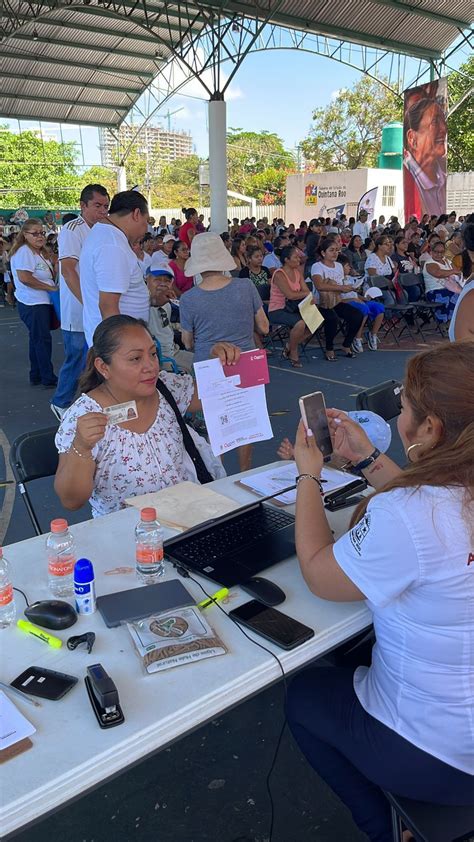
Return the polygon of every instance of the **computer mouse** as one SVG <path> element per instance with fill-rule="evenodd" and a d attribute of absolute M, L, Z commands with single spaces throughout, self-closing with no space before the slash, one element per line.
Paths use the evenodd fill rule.
<path fill-rule="evenodd" d="M 25 616 L 33 623 L 46 628 L 56 630 L 66 629 L 74 624 L 77 620 L 77 614 L 73 606 L 66 602 L 61 600 L 46 600 L 33 603 L 24 611 Z"/>
<path fill-rule="evenodd" d="M 283 590 L 273 582 L 261 577 L 254 577 L 239 585 L 243 590 L 257 600 L 268 606 L 275 606 L 280 604 L 285 601 L 286 596 Z"/>

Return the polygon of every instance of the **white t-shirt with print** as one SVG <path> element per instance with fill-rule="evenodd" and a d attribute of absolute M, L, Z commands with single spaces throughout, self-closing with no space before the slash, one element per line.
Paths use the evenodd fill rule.
<path fill-rule="evenodd" d="M 18 250 L 10 259 L 10 264 L 15 286 L 15 296 L 18 301 L 26 305 L 30 305 L 51 304 L 51 299 L 49 293 L 45 290 L 40 290 L 34 289 L 22 283 L 18 276 L 18 271 L 27 271 L 32 273 L 36 279 L 51 286 L 53 290 L 57 289 L 54 279 L 53 269 L 50 261 L 32 251 L 28 245 L 24 244 Z"/>
<path fill-rule="evenodd" d="M 358 524 L 335 543 L 334 554 L 339 566 L 368 599 L 368 607 L 373 611 L 376 639 L 370 668 L 359 667 L 354 674 L 354 687 L 360 702 L 367 712 L 419 748 L 462 771 L 474 774 L 473 682 L 474 668 L 474 543 L 468 529 L 468 515 L 463 508 L 463 490 L 441 487 L 424 486 L 419 489 L 398 489 L 378 495 L 369 503 L 367 513 Z"/>
<path fill-rule="evenodd" d="M 146 433 L 136 433 L 112 423 L 106 426 L 105 435 L 92 449 L 92 455 L 96 463 L 93 489 L 90 501 L 93 518 L 125 508 L 125 498 L 157 490 L 185 481 L 198 482 L 194 465 L 185 448 L 182 435 L 174 411 L 165 399 L 160 395 L 157 416 Z M 82 394 L 65 413 L 55 438 L 55 443 L 59 453 L 64 453 L 70 449 L 76 433 L 78 418 L 90 412 L 102 412 L 102 406 L 87 394 Z M 194 394 L 194 383 L 191 375 L 176 375 L 161 371 L 159 376 L 172 394 L 181 413 L 186 412 Z"/>
<path fill-rule="evenodd" d="M 99 292 L 120 293 L 119 307 L 120 313 L 149 321 L 149 297 L 148 290 L 144 282 L 142 268 L 125 235 L 122 231 L 110 223 L 97 222 L 92 229 L 82 249 L 79 262 L 79 269 L 83 307 L 83 323 L 87 344 L 91 346 L 95 329 L 102 319 L 99 307 Z"/>
<path fill-rule="evenodd" d="M 79 260 L 83 245 L 90 232 L 91 228 L 81 216 L 65 224 L 61 229 L 58 236 L 58 250 L 59 260 L 70 258 L 77 260 L 75 270 L 79 273 Z M 60 287 L 61 327 L 64 330 L 81 332 L 83 328 L 82 304 L 71 291 L 61 272 L 59 281 Z"/>
<path fill-rule="evenodd" d="M 375 269 L 375 275 L 388 276 L 394 272 L 394 264 L 390 257 L 387 256 L 384 263 L 375 253 L 369 254 L 365 263 L 365 276 L 369 279 L 368 269 L 371 268 Z"/>

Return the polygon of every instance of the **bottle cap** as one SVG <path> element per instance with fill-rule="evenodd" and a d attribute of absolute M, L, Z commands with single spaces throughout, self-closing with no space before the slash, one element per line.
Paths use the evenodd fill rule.
<path fill-rule="evenodd" d="M 146 522 L 150 522 L 156 520 L 156 509 L 151 507 L 141 509 L 140 517 L 142 521 Z"/>
<path fill-rule="evenodd" d="M 68 528 L 68 523 L 66 519 L 60 518 L 62 519 L 56 519 L 51 521 L 50 529 L 51 527 L 51 532 L 56 533 L 65 532 Z"/>
<path fill-rule="evenodd" d="M 80 584 L 88 583 L 94 580 L 94 573 L 93 566 L 91 561 L 85 558 L 81 558 L 76 561 L 74 568 L 74 581 Z"/>

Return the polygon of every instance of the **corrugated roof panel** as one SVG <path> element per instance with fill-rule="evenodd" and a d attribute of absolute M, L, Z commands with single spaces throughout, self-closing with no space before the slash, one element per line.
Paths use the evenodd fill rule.
<path fill-rule="evenodd" d="M 180 7 L 178 3 L 159 6 L 159 0 L 150 0 L 153 31 L 147 30 L 146 12 L 142 3 L 128 4 L 122 16 L 113 14 L 112 5 L 107 9 L 108 0 L 90 0 L 83 8 L 51 7 L 36 18 L 32 15 L 18 30 L 28 38 L 15 37 L 14 33 L 2 43 L 11 56 L 0 60 L 0 74 L 42 77 L 36 80 L 4 78 L 4 91 L 29 99 L 0 98 L 0 114 L 16 114 L 33 119 L 87 122 L 108 125 L 121 123 L 123 111 L 115 112 L 106 106 L 131 106 L 150 81 L 150 74 L 157 76 L 156 49 L 168 55 L 165 44 L 177 44 L 195 13 L 202 18 L 202 14 L 190 6 Z M 298 30 L 306 20 L 307 30 L 326 35 L 333 40 L 340 37 L 349 42 L 356 36 L 360 44 L 383 48 L 386 40 L 413 55 L 438 55 L 458 37 L 457 21 L 430 18 L 416 14 L 411 0 L 397 0 L 397 6 L 390 5 L 390 0 L 330 0 L 284 0 L 281 6 L 275 6 L 275 22 Z M 471 21 L 473 8 L 472 0 L 417 0 L 417 6 L 439 15 Z M 11 14 L 17 8 L 24 16 L 26 7 L 21 0 L 10 0 L 6 25 L 12 24 Z M 256 11 L 250 0 L 240 0 L 235 10 L 240 15 L 248 9 L 249 19 Z M 71 107 L 61 103 L 42 103 L 33 97 L 58 99 L 62 97 L 77 104 Z M 224 0 L 224 11 L 232 12 L 232 0 Z M 107 86 L 115 88 L 131 88 L 129 96 L 121 90 L 106 90 Z M 49 39 L 49 44 L 33 39 L 34 28 L 41 39 Z M 84 88 L 67 84 L 68 80 L 83 82 Z M 203 6 L 215 4 L 215 0 L 199 0 Z M 104 84 L 104 90 L 87 86 Z M 118 0 L 113 7 L 119 11 L 121 7 Z M 407 3 L 406 9 L 399 6 L 402 1 Z M 176 27 L 169 32 L 168 22 Z M 162 15 L 155 14 L 158 9 L 164 10 Z"/>

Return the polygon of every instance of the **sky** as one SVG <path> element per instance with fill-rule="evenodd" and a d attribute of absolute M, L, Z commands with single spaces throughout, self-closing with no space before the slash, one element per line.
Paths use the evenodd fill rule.
<path fill-rule="evenodd" d="M 247 56 L 226 93 L 227 109 L 227 126 L 257 132 L 264 130 L 277 133 L 282 139 L 286 148 L 292 150 L 309 134 L 313 108 L 327 105 L 340 89 L 350 87 L 361 78 L 361 73 L 336 61 L 301 51 L 269 51 L 262 53 L 255 53 Z M 181 93 L 171 98 L 165 106 L 163 112 L 179 110 L 171 118 L 171 129 L 190 131 L 197 155 L 206 158 L 208 153 L 207 114 L 206 93 L 198 81 L 192 80 Z M 81 131 L 83 154 L 79 154 L 78 163 L 88 165 L 100 163 L 99 135 L 95 128 L 83 127 Z M 62 124 L 63 139 L 80 141 L 78 127 Z M 43 132 L 60 140 L 58 125 L 42 122 Z M 150 123 L 167 125 L 167 120 L 156 116 Z M 21 121 L 22 131 L 39 124 Z M 18 131 L 18 122 L 7 121 L 12 131 Z M 418 62 L 413 62 L 413 78 L 416 74 Z"/>

